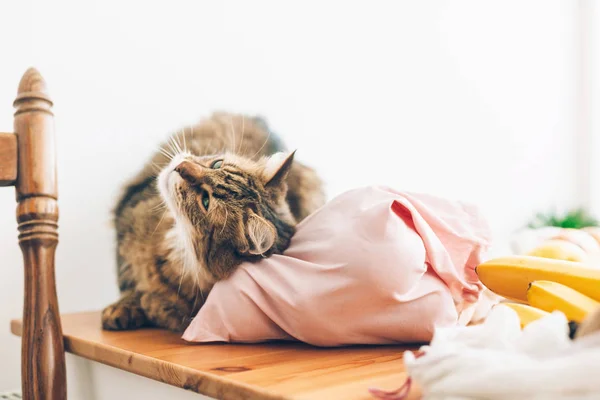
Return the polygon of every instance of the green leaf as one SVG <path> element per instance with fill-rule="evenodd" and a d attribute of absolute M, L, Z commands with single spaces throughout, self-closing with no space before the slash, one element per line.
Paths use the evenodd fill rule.
<path fill-rule="evenodd" d="M 585 210 L 579 207 L 579 209 L 575 209 L 568 212 L 564 215 L 560 216 L 555 213 L 537 213 L 531 222 L 527 226 L 534 229 L 546 226 L 551 226 L 565 228 L 581 229 L 582 228 L 592 226 L 598 226 L 598 220 Z"/>

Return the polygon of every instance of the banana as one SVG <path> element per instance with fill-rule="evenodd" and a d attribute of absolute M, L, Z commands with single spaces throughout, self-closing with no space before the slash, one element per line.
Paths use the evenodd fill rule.
<path fill-rule="evenodd" d="M 578 245 L 568 241 L 560 239 L 552 239 L 544 242 L 532 250 L 526 255 L 541 257 L 578 262 L 585 262 L 588 258 L 588 254 Z"/>
<path fill-rule="evenodd" d="M 476 272 L 482 283 L 493 292 L 508 299 L 527 302 L 527 291 L 530 283 L 539 280 L 547 280 L 563 284 L 574 289 L 591 298 L 600 301 L 600 269 L 589 267 L 582 263 L 531 256 L 512 256 L 492 259 L 481 264 L 476 267 Z"/>
<path fill-rule="evenodd" d="M 569 287 L 556 282 L 546 281 L 533 281 L 530 285 L 527 291 L 527 297 L 530 305 L 545 311 L 550 312 L 557 310 L 563 312 L 569 321 L 582 322 L 588 314 L 600 307 L 600 302 L 594 300 Z"/>
<path fill-rule="evenodd" d="M 523 328 L 530 323 L 547 315 L 550 313 L 542 310 L 528 305 L 516 303 L 499 303 L 514 310 L 517 314 L 519 318 L 521 324 L 521 328 Z"/>

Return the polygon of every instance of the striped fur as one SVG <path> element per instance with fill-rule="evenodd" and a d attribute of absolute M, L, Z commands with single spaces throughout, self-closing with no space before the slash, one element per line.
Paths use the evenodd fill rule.
<path fill-rule="evenodd" d="M 323 204 L 325 199 L 321 181 L 314 170 L 294 160 L 294 153 L 288 153 L 279 140 L 261 119 L 223 113 L 217 113 L 195 125 L 173 135 L 125 187 L 115 207 L 114 215 L 117 237 L 117 271 L 121 298 L 102 312 L 103 328 L 112 330 L 133 329 L 145 326 L 156 326 L 178 331 L 184 330 L 202 305 L 214 282 L 229 276 L 241 262 L 257 260 L 285 250 L 288 246 L 296 224 Z"/>

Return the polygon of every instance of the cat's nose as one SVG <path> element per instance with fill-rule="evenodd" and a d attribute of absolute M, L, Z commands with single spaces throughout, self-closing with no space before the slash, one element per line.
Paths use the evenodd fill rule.
<path fill-rule="evenodd" d="M 185 180 L 191 183 L 195 183 L 203 176 L 203 171 L 202 167 L 194 163 L 187 161 L 183 161 L 173 169 Z"/>

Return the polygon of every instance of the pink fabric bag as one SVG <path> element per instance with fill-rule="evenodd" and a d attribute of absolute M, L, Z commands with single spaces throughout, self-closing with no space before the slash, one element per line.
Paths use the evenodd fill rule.
<path fill-rule="evenodd" d="M 353 344 L 381 344 L 430 341 L 435 326 L 450 326 L 467 323 L 472 317 L 483 289 L 474 271 L 489 243 L 489 228 L 474 207 L 428 195 L 401 192 L 385 187 L 367 187 L 353 190 L 336 197 L 299 224 L 290 246 L 284 255 L 275 255 L 255 263 L 244 263 L 230 278 L 215 285 L 202 308 L 183 335 L 184 340 L 198 342 L 258 342 L 270 340 L 298 340 L 320 346 L 335 346 Z"/>

